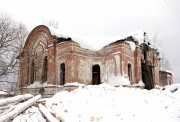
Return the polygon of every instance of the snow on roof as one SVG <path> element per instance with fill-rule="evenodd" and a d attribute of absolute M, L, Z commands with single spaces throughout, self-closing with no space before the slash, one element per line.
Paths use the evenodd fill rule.
<path fill-rule="evenodd" d="M 134 41 L 139 41 L 140 44 L 143 43 L 144 36 L 142 35 L 144 35 L 144 31 L 137 31 L 130 33 L 122 35 L 108 36 L 101 37 L 99 36 L 84 36 L 76 35 L 66 31 L 58 29 L 56 29 L 52 27 L 48 27 L 52 35 L 54 35 L 58 37 L 61 37 L 66 38 L 71 37 L 71 39 L 77 43 L 83 48 L 88 49 L 93 51 L 97 51 L 101 49 L 105 46 L 110 44 L 116 41 L 126 39 L 127 37 L 131 37 L 131 36 L 136 40 Z M 133 44 L 129 44 L 133 47 L 135 47 L 131 45 Z M 135 48 L 131 49 L 134 50 L 134 49 Z"/>
<path fill-rule="evenodd" d="M 166 69 L 165 69 L 161 67 L 159 71 L 166 72 L 171 74 L 174 75 L 174 72 L 170 70 Z"/>
<path fill-rule="evenodd" d="M 135 43 L 133 42 L 127 41 L 127 42 L 130 46 L 131 47 L 131 51 L 134 51 L 136 47 Z"/>

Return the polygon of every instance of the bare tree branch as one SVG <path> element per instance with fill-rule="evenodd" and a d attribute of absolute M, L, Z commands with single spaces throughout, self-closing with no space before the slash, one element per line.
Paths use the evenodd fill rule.
<path fill-rule="evenodd" d="M 53 19 L 48 21 L 43 20 L 43 24 L 44 24 L 57 29 L 59 28 L 59 25 L 57 21 Z"/>
<path fill-rule="evenodd" d="M 0 78 L 6 76 L 7 76 L 16 72 L 17 70 L 17 62 L 16 58 L 18 54 L 22 51 L 23 46 L 28 33 L 26 27 L 22 23 L 18 23 L 14 21 L 11 17 L 6 14 L 2 14 L 4 13 L 0 14 Z"/>
<path fill-rule="evenodd" d="M 164 53 L 163 51 L 162 53 L 162 49 L 159 53 L 160 60 L 159 65 L 160 70 L 163 70 L 161 69 L 166 70 L 172 70 L 172 68 L 168 59 Z M 160 47 L 161 48 L 163 44 L 159 41 L 158 36 L 157 35 L 159 34 L 155 34 L 153 41 L 155 41 L 153 43 L 157 46 L 155 47 Z"/>

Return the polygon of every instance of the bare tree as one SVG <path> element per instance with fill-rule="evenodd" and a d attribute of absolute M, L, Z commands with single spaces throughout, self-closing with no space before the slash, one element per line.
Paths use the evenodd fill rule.
<path fill-rule="evenodd" d="M 60 28 L 59 27 L 59 25 L 57 21 L 53 19 L 48 21 L 43 20 L 43 24 L 47 25 L 56 29 Z"/>
<path fill-rule="evenodd" d="M 168 59 L 164 53 L 162 51 L 161 53 L 161 57 L 160 61 L 159 66 L 161 70 L 172 70 L 172 68 Z"/>
<path fill-rule="evenodd" d="M 15 22 L 11 17 L 6 14 L 0 14 L 0 78 L 7 76 L 12 75 L 12 74 L 17 72 L 17 62 L 16 58 L 18 54 L 22 51 L 22 48 L 24 44 L 25 38 L 26 38 L 28 33 L 26 28 L 23 24 Z"/>
<path fill-rule="evenodd" d="M 163 43 L 159 41 L 158 37 L 156 36 L 159 34 L 155 34 L 152 44 L 153 42 L 154 46 L 154 47 L 158 49 L 159 53 L 159 59 L 160 59 L 159 63 L 159 67 L 162 71 L 162 69 L 165 70 L 172 70 L 172 68 L 168 59 L 165 54 L 162 50 L 160 50 L 162 47 Z"/>

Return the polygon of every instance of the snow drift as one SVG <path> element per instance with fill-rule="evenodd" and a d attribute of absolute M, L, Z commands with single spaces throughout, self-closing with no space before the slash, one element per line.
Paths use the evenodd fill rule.
<path fill-rule="evenodd" d="M 156 89 L 148 90 L 137 88 L 130 88 L 121 86 L 117 87 L 111 86 L 107 84 L 95 85 L 87 85 L 79 84 L 79 88 L 70 92 L 66 91 L 63 91 L 56 94 L 51 98 L 43 99 L 39 100 L 36 104 L 32 105 L 26 110 L 17 116 L 12 122 L 25 122 L 23 121 L 31 122 L 40 121 L 44 122 L 48 120 L 48 121 L 52 122 L 56 121 L 69 122 L 120 122 L 118 121 L 127 122 L 161 122 L 161 121 L 168 122 L 180 122 L 180 84 L 175 84 L 167 86 L 161 89 Z M 6 115 L 0 112 L 0 118 Z M 20 108 L 25 103 L 20 103 L 18 108 Z M 12 108 L 13 106 L 16 108 L 15 104 L 11 105 L 7 105 Z M 26 103 L 31 100 L 29 100 L 24 102 Z"/>
<path fill-rule="evenodd" d="M 73 91 L 69 92 L 66 91 L 60 92 L 55 95 L 50 99 L 46 103 L 46 107 L 53 113 L 57 116 L 61 116 L 63 122 L 69 122 L 91 122 L 89 121 L 108 122 L 128 121 L 142 122 L 147 121 L 145 122 L 170 121 L 176 122 L 180 121 L 180 108 L 179 97 L 171 92 L 154 89 L 149 91 L 144 89 L 131 88 L 121 87 L 123 86 L 117 87 L 110 86 L 106 84 L 101 84 L 103 85 L 93 86 L 92 85 L 86 86 L 82 85 L 77 89 Z"/>

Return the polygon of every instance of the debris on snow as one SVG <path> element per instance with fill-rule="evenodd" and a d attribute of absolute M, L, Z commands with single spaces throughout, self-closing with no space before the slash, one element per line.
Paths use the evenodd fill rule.
<path fill-rule="evenodd" d="M 25 111 L 25 112 L 16 117 L 12 122 L 46 122 L 46 120 L 42 115 L 38 108 L 38 107 L 33 106 L 29 108 Z"/>

